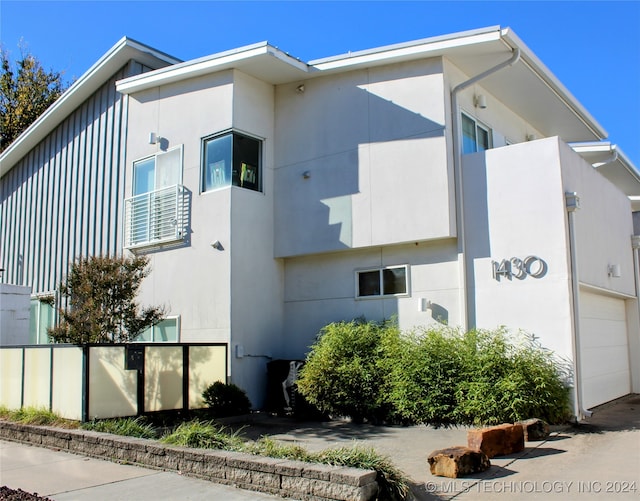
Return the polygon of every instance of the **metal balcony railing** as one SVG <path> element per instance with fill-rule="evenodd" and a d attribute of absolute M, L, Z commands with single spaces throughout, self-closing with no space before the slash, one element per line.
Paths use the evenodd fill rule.
<path fill-rule="evenodd" d="M 125 226 L 124 247 L 131 248 L 156 245 L 183 240 L 185 236 L 187 210 L 186 189 L 181 185 L 174 185 L 125 199 Z"/>

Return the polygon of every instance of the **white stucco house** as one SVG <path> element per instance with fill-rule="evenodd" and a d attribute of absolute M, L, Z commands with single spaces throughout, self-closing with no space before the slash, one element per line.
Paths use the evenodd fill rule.
<path fill-rule="evenodd" d="M 41 341 L 44 327 L 56 318 L 46 306 L 73 257 L 103 253 L 143 253 L 150 257 L 152 272 L 143 284 L 141 302 L 167 305 L 169 318 L 145 334 L 145 341 L 220 342 L 229 346 L 229 379 L 246 390 L 257 407 L 264 401 L 267 362 L 274 359 L 303 359 L 320 328 L 330 322 L 363 316 L 372 320 L 396 316 L 402 329 L 439 322 L 464 328 L 505 326 L 534 333 L 543 345 L 572 362 L 575 373 L 575 414 L 640 389 L 640 314 L 638 294 L 640 216 L 640 174 L 592 116 L 509 28 L 493 27 L 337 56 L 305 63 L 264 42 L 184 63 L 129 39 L 123 39 L 65 94 L 49 111 L 0 156 L 2 219 L 0 259 L 5 284 L 31 288 L 31 342 Z M 9 335 L 4 328 L 1 337 L 6 345 Z"/>

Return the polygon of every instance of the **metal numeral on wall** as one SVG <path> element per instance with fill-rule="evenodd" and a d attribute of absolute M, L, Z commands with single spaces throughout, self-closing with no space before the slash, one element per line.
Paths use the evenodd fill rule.
<path fill-rule="evenodd" d="M 500 262 L 492 260 L 492 268 L 493 278 L 499 281 L 502 276 L 510 280 L 515 277 L 521 281 L 527 277 L 538 278 L 543 277 L 547 271 L 547 265 L 545 261 L 536 256 L 528 256 L 523 259 L 515 257 L 501 260 Z"/>

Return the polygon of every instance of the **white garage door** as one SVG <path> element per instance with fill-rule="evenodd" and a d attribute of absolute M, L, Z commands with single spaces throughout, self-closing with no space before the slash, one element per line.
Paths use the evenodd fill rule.
<path fill-rule="evenodd" d="M 587 409 L 630 393 L 630 375 L 625 300 L 584 291 L 580 291 L 580 340 L 582 356 L 582 363 L 583 407 Z"/>

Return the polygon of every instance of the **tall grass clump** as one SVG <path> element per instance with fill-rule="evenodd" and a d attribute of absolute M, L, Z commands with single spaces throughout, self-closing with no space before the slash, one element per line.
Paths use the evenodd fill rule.
<path fill-rule="evenodd" d="M 145 422 L 143 418 L 123 418 L 100 420 L 94 420 L 83 424 L 81 428 L 85 429 L 100 432 L 115 434 L 117 435 L 151 439 L 157 438 L 157 434 L 154 428 L 151 424 Z"/>
<path fill-rule="evenodd" d="M 225 428 L 217 425 L 210 421 L 203 421 L 195 420 L 182 423 L 171 433 L 164 436 L 160 439 L 162 443 L 195 448 L 219 449 L 223 450 L 238 451 L 243 449 L 244 443 L 241 437 L 235 433 L 233 434 L 225 432 Z"/>
<path fill-rule="evenodd" d="M 25 407 L 15 410 L 11 410 L 3 406 L 0 410 L 0 417 L 3 419 L 23 424 L 46 426 L 54 426 L 62 428 L 76 428 L 79 423 L 61 417 L 54 412 L 42 407 Z"/>
<path fill-rule="evenodd" d="M 359 319 L 348 322 L 332 323 L 323 328 L 307 359 L 297 382 L 298 391 L 311 403 L 321 411 L 336 416 L 351 417 L 354 422 L 361 422 L 365 419 L 376 421 L 384 419 L 388 411 L 383 390 L 385 382 L 385 369 L 381 362 L 384 358 L 384 338 L 398 334 L 398 328 L 390 322 L 376 323 Z"/>
<path fill-rule="evenodd" d="M 313 454 L 310 460 L 318 463 L 357 468 L 376 471 L 377 475 L 376 479 L 380 490 L 377 499 L 383 501 L 406 500 L 409 493 L 409 480 L 393 463 L 388 457 L 380 454 L 370 447 L 353 446 L 355 447 L 343 447 L 321 451 Z"/>

